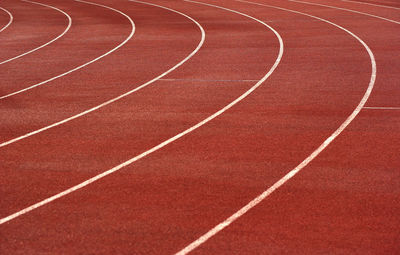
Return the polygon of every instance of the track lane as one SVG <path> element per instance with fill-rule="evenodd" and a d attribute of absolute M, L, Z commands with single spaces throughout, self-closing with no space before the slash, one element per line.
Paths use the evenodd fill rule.
<path fill-rule="evenodd" d="M 0 52 L 0 62 L 2 62 L 38 47 L 50 41 L 59 35 L 68 25 L 68 21 L 64 15 L 55 10 L 50 8 L 21 1 L 2 1 L 2 5 L 6 8 L 13 14 L 12 25 L 1 33 L 0 47 L 8 50 Z M 31 30 L 31 26 L 35 26 L 35 30 Z"/>
<path fill-rule="evenodd" d="M 60 38 L 66 33 L 67 33 L 70 28 L 72 23 L 72 19 L 71 18 L 68 14 L 61 10 L 52 6 L 48 5 L 42 4 L 38 2 L 29 1 L 23 0 L 23 2 L 40 5 L 46 7 L 53 9 L 65 15 L 68 20 L 68 24 L 64 31 L 56 37 L 53 39 L 29 51 L 25 52 L 21 54 L 6 60 L 0 62 L 0 66 L 1 65 L 19 58 L 29 54 L 38 50 L 42 48 L 47 46 Z"/>
<path fill-rule="evenodd" d="M 354 108 L 354 99 L 364 92 L 365 87 L 357 86 L 359 81 L 370 78 L 349 73 L 341 78 L 316 71 L 322 66 L 328 69 L 340 66 L 329 61 L 336 59 L 344 63 L 352 60 L 360 64 L 354 70 L 362 70 L 369 67 L 368 57 L 363 54 L 354 55 L 355 41 L 332 28 L 299 18 L 294 22 L 292 15 L 270 12 L 267 17 L 284 27 L 289 26 L 285 33 L 286 37 L 290 37 L 291 54 L 284 66 L 278 68 L 279 72 L 271 77 L 271 86 L 260 90 L 227 113 L 191 135 L 136 163 L 131 171 L 123 171 L 87 188 L 84 193 L 75 193 L 61 200 L 56 207 L 49 206 L 58 213 L 45 216 L 47 211 L 36 210 L 24 216 L 25 220 L 16 219 L 12 225 L 19 226 L 28 222 L 46 236 L 46 223 L 36 223 L 31 220 L 42 214 L 42 218 L 51 217 L 58 227 L 53 240 L 65 237 L 64 233 L 85 233 L 86 238 L 83 246 L 106 252 L 109 246 L 121 253 L 141 252 L 158 254 L 160 250 L 173 252 L 210 226 L 246 201 L 273 180 L 280 177 L 281 171 L 303 157 L 306 151 L 325 138 Z M 139 139 L 131 139 L 128 146 L 121 141 L 125 136 L 114 140 L 117 153 L 125 153 L 130 146 L 144 147 L 147 136 L 174 129 L 206 111 L 221 103 L 238 92 L 238 84 L 225 85 L 225 89 L 213 82 L 206 86 L 204 82 L 198 85 L 191 83 L 188 89 L 188 76 L 198 78 L 182 69 L 171 77 L 179 79 L 178 72 L 186 80 L 172 86 L 168 81 L 162 86 L 149 88 L 149 94 L 136 97 L 137 105 L 134 109 L 141 109 L 143 114 L 137 114 L 138 128 L 123 124 L 127 117 L 116 124 L 134 132 Z M 308 81 L 303 87 L 297 81 L 299 77 L 293 70 L 301 68 L 307 73 Z M 311 29 L 304 34 L 300 43 L 295 25 L 296 21 Z M 98 230 L 95 218 L 87 215 L 97 214 L 101 211 L 103 221 L 109 226 Z M 231 68 L 224 76 L 240 76 L 236 70 L 247 70 L 241 75 L 249 75 L 254 69 Z M 308 112 L 320 116 L 319 120 L 310 123 Z M 204 20 L 210 21 L 210 28 L 215 28 L 216 19 L 211 16 Z M 316 27 L 325 32 L 324 37 L 315 37 Z M 329 92 L 321 96 L 314 93 L 322 88 Z M 195 7 L 204 13 L 213 14 L 206 8 Z M 78 201 L 86 201 L 78 207 L 70 206 Z M 171 88 L 180 86 L 179 92 L 171 93 Z M 97 235 L 88 235 L 88 231 L 95 228 Z M 233 27 L 225 23 L 219 23 L 220 28 Z M 213 70 L 206 65 L 195 70 Z M 330 86 L 319 82 L 332 79 Z M 204 76 L 216 79 L 215 72 Z M 353 45 L 347 49 L 343 49 L 342 43 Z M 161 106 L 154 106 L 148 102 L 161 102 Z M 101 132 L 99 127 L 98 134 L 110 135 L 109 131 Z M 323 118 L 327 111 L 332 113 L 328 119 Z M 253 37 L 253 31 L 248 38 L 257 38 L 261 41 L 259 35 Z M 126 102 L 125 107 L 132 107 L 132 102 Z M 94 143 L 92 148 L 105 148 Z M 335 36 L 336 40 L 325 40 L 330 36 Z M 208 93 L 213 87 L 213 99 Z M 71 236 L 70 242 L 80 242 Z M 81 133 L 84 138 L 92 132 Z M 63 214 L 71 209 L 76 213 Z M 273 170 L 266 173 L 265 167 Z M 349 94 L 349 83 L 353 86 Z M 339 68 L 335 72 L 340 73 L 343 69 Z M 252 31 L 248 28 L 238 31 Z M 341 57 L 337 56 L 337 52 L 343 53 Z M 143 133 L 145 129 L 148 135 L 139 135 Z M 88 216 L 82 220 L 82 214 Z M 127 247 L 121 243 L 130 243 Z M 291 143 L 285 142 L 290 137 Z M 63 224 L 64 219 L 70 223 Z M 114 239 L 108 236 L 119 236 Z M 182 92 L 187 87 L 187 93 Z M 323 53 L 324 58 L 318 57 Z M 168 116 L 162 117 L 167 112 Z"/>
<path fill-rule="evenodd" d="M 342 0 L 342 2 L 347 2 L 356 4 L 360 4 L 373 6 L 378 7 L 391 9 L 398 10 L 400 10 L 400 7 L 391 6 L 382 4 L 376 4 L 368 2 L 362 1 L 356 1 Z"/>
<path fill-rule="evenodd" d="M 133 3 L 126 4 L 122 1 L 117 4 L 131 10 L 142 25 L 141 33 L 137 35 L 136 40 L 129 45 L 123 52 L 123 50 L 114 56 L 114 62 L 108 63 L 104 63 L 104 70 L 114 63 L 119 63 L 128 53 L 132 55 L 130 59 L 132 62 L 124 67 L 124 76 L 120 76 L 121 72 L 113 72 L 111 76 L 105 71 L 105 75 L 110 83 L 106 83 L 104 79 L 103 89 L 98 92 L 104 94 L 105 88 L 109 91 L 102 97 L 109 97 L 116 93 L 121 93 L 117 90 L 119 89 L 131 86 L 133 76 L 139 83 L 142 79 L 147 80 L 149 75 L 152 79 L 144 85 L 149 85 L 154 81 L 178 68 L 195 55 L 203 45 L 205 39 L 205 35 L 200 25 L 189 17 L 181 13 L 166 9 L 164 9 L 145 4 Z M 12 158 L 5 155 L 21 155 L 19 149 L 24 148 L 28 150 L 30 146 L 36 147 L 35 142 L 44 141 L 40 137 L 39 140 L 28 141 L 28 146 L 23 144 L 16 149 L 12 148 L 3 149 L 4 153 L 2 157 L 7 158 L 12 162 Z M 87 121 L 83 118 L 80 123 L 72 124 L 74 130 L 78 130 L 83 129 L 83 133 L 87 129 L 91 132 L 95 123 L 102 120 L 95 115 L 88 127 L 84 128 L 80 127 L 82 124 L 86 125 Z M 116 89 L 111 86 L 116 79 L 122 79 L 124 87 L 119 84 Z M 154 43 L 154 34 L 163 39 L 161 46 L 158 42 Z M 121 109 L 119 109 L 113 113 L 118 115 L 123 110 L 128 110 L 132 107 L 124 107 Z M 137 63 L 146 56 L 149 62 L 144 62 L 142 66 Z M 98 81 L 90 83 L 95 89 L 99 89 L 99 83 Z M 127 92 L 125 96 L 134 92 L 138 87 L 137 83 L 133 85 L 137 88 Z M 168 54 L 159 55 L 157 51 L 165 51 L 170 50 Z M 82 81 L 84 86 L 90 84 L 89 80 L 87 79 Z M 70 136 L 62 130 L 60 136 Z M 6 161 L 3 161 L 4 164 L 2 170 L 7 170 Z M 57 152 L 62 157 L 65 152 L 62 150 Z M 159 19 L 170 19 L 162 24 Z M 54 145 L 57 147 L 64 144 L 56 142 Z M 184 33 L 174 34 L 177 31 L 183 30 Z M 154 78 L 160 71 L 162 70 L 162 74 Z M 60 93 L 60 90 L 56 90 L 51 93 Z M 89 88 L 91 97 L 93 88 Z M 76 97 L 77 103 L 82 98 Z M 45 117 L 46 112 L 39 117 Z M 84 149 L 78 144 L 78 149 Z M 12 167 L 8 169 L 15 173 L 13 169 Z M 114 98 L 114 102 L 121 98 Z M 166 70 L 167 66 L 173 66 Z M 147 65 L 151 63 L 151 68 Z M 134 53 L 142 53 L 142 55 Z M 120 118 L 116 117 L 116 121 Z"/>
<path fill-rule="evenodd" d="M 75 67 L 67 71 L 45 80 L 21 89 L 12 91 L 0 96 L 0 100 L 2 100 L 22 93 L 38 87 L 49 83 L 64 76 L 68 75 L 73 72 L 77 71 L 111 54 L 120 48 L 128 42 L 132 38 L 135 31 L 135 25 L 131 18 L 124 13 L 120 11 L 105 5 L 95 3 L 87 1 L 78 0 L 74 0 L 75 2 L 82 3 L 99 7 L 110 10 L 119 14 L 125 17 L 129 22 L 131 26 L 131 30 L 128 36 L 120 43 L 116 46 L 99 56 L 85 63 Z M 11 75 L 13 78 L 17 75 Z"/>
<path fill-rule="evenodd" d="M 345 8 L 343 8 L 339 6 L 334 6 L 323 4 L 316 2 L 299 1 L 295 0 L 290 0 L 288 1 L 295 2 L 305 4 L 307 4 L 319 6 L 331 8 L 344 11 L 355 13 L 372 17 L 379 19 L 396 24 L 400 25 L 400 21 L 395 21 L 397 20 L 390 19 L 380 16 L 374 15 L 369 13 L 361 12 L 356 10 Z M 396 18 L 400 18 L 400 14 L 396 16 L 398 17 Z"/>
<path fill-rule="evenodd" d="M 163 137 L 168 137 L 185 126 L 189 126 L 205 116 L 238 95 L 242 91 L 246 91 L 250 84 L 239 82 L 232 84 L 218 86 L 210 98 L 209 89 L 215 87 L 215 83 L 203 84 L 196 84 L 184 82 L 172 85 L 169 81 L 157 86 L 148 88 L 129 100 L 126 99 L 110 108 L 106 108 L 89 118 L 97 122 L 98 127 L 93 131 L 93 122 L 84 125 L 62 126 L 79 132 L 73 135 L 68 131 L 58 131 L 57 139 L 63 139 L 58 136 L 68 137 L 68 143 L 61 144 L 54 139 L 51 148 L 58 150 L 54 145 L 62 146 L 62 150 L 58 151 L 58 157 L 64 154 L 67 160 L 70 151 L 67 147 L 71 145 L 83 153 L 97 153 L 107 148 L 103 153 L 109 157 L 103 159 L 111 161 L 98 162 L 96 166 L 85 163 L 85 167 L 81 173 L 75 172 L 71 177 L 71 172 L 63 174 L 68 178 L 63 180 L 63 184 L 59 182 L 53 182 L 58 188 L 42 178 L 55 172 L 49 169 L 48 175 L 43 172 L 40 176 L 43 185 L 38 184 L 35 192 L 43 192 L 47 193 L 51 190 L 55 190 L 79 178 L 100 167 L 111 163 L 130 154 L 134 151 L 139 151 L 146 147 L 145 144 L 151 144 Z M 188 69 L 190 70 L 206 59 L 212 59 L 224 46 L 235 47 L 250 45 L 257 48 L 251 49 L 252 54 L 248 56 L 249 50 L 245 50 L 238 56 L 222 55 L 213 66 L 206 66 L 202 68 L 210 70 L 221 68 L 220 64 L 225 64 L 225 72 L 218 77 L 237 75 L 237 70 L 243 70 L 243 74 L 247 74 L 245 67 L 251 67 L 260 72 L 257 76 L 265 72 L 265 61 L 271 66 L 277 54 L 276 41 L 272 32 L 267 33 L 263 27 L 254 26 L 254 21 L 249 22 L 246 18 L 241 18 L 237 25 L 242 28 L 235 38 L 242 38 L 241 34 L 261 34 L 262 38 L 269 39 L 261 42 L 254 42 L 250 40 L 237 40 L 227 41 L 221 46 L 221 37 L 226 35 L 232 39 L 232 35 L 219 33 L 229 25 L 225 16 L 235 19 L 236 15 L 222 13 L 219 17 L 210 15 L 207 7 L 205 13 L 194 11 L 190 5 L 185 8 L 178 6 L 179 8 L 201 17 L 202 22 L 206 22 L 211 17 L 215 20 L 220 20 L 216 26 L 212 23 L 207 24 L 211 34 L 207 42 L 208 50 L 201 51 L 198 55 L 194 56 Z M 82 148 L 82 144 L 78 145 L 76 138 L 82 143 L 82 138 L 101 143 L 109 144 L 109 140 L 102 133 L 114 136 L 123 135 L 124 139 L 114 139 L 118 144 L 112 146 L 104 147 L 99 144 L 93 144 L 88 147 Z M 263 51 L 267 50 L 263 56 L 256 54 L 261 46 L 266 47 Z M 38 141 L 45 141 L 41 138 L 32 138 L 34 144 Z M 85 158 L 78 151 L 74 150 L 74 155 Z M 41 155 L 50 158 L 54 156 L 39 153 L 35 156 Z M 164 129 L 159 130 L 159 125 L 151 125 L 158 122 Z M 136 126 L 131 124 L 139 121 L 140 125 Z M 121 133 L 121 127 L 129 133 Z M 64 167 L 69 167 L 72 162 L 68 162 Z M 56 137 L 51 134 L 47 134 L 46 137 Z M 166 109 L 171 112 L 165 116 Z M 91 151 L 94 147 L 101 150 Z M 132 109 L 142 109 L 139 111 L 132 111 Z M 155 105 L 148 102 L 159 102 Z M 188 107 L 187 102 L 193 102 Z M 260 60 L 264 65 L 260 67 Z M 54 177 L 59 180 L 60 175 Z M 81 120 L 80 125 L 86 122 Z M 19 149 L 24 147 L 16 145 Z M 176 89 L 171 93 L 172 88 Z M 106 123 L 107 128 L 103 129 Z M 131 127 L 131 130 L 124 128 Z M 202 109 L 197 108 L 202 105 Z M 101 138 L 106 138 L 103 142 Z M 63 168 L 58 168 L 60 172 Z"/>
<path fill-rule="evenodd" d="M 396 213 L 399 209 L 400 194 L 399 189 L 400 177 L 397 170 L 400 165 L 397 152 L 400 148 L 398 144 L 393 142 L 399 139 L 397 131 L 400 127 L 400 115 L 395 112 L 367 112 L 362 110 L 356 120 L 318 157 L 299 175 L 272 194 L 266 202 L 261 204 L 219 235 L 192 253 L 197 254 L 216 253 L 220 254 L 245 253 L 259 254 L 264 253 L 290 254 L 295 253 L 350 253 L 363 254 L 374 253 L 391 254 L 397 252 L 398 229 L 400 219 Z M 382 36 L 371 32 L 368 36 L 364 36 L 362 40 L 369 41 L 370 47 L 374 49 L 378 65 L 379 75 L 373 91 L 378 91 L 388 78 L 383 64 L 388 61 L 397 67 L 398 62 L 386 56 L 385 51 L 390 50 L 392 55 L 396 55 L 396 41 L 392 39 L 394 32 L 383 37 L 391 43 L 382 50 L 376 37 Z M 362 27 L 357 23 L 358 17 L 352 19 L 339 18 L 335 14 L 327 15 L 326 10 L 308 9 L 313 15 L 325 16 L 329 19 L 336 19 L 355 32 L 364 33 L 368 26 Z M 284 7 L 305 11 L 303 7 L 288 4 Z M 367 104 L 376 103 L 373 93 Z M 399 95 L 397 90 L 392 92 L 395 96 Z M 385 98 L 391 102 L 392 95 Z"/>

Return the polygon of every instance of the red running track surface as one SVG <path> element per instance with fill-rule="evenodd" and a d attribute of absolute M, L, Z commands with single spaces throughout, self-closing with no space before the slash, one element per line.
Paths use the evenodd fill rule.
<path fill-rule="evenodd" d="M 371 77 L 371 59 L 365 47 L 354 37 L 336 26 L 341 26 L 363 40 L 375 56 L 377 71 L 373 91 L 361 112 L 339 136 L 309 164 L 255 207 L 193 250 L 193 254 L 393 254 L 400 253 L 400 142 L 400 59 L 400 25 L 370 16 L 323 6 L 280 0 L 250 0 L 261 5 L 230 0 L 204 2 L 229 9 L 178 0 L 147 2 L 175 10 L 180 13 L 153 5 L 122 0 L 92 0 L 88 3 L 57 0 L 39 0 L 69 14 L 72 19 L 71 29 L 55 42 L 35 52 L 0 66 L 0 96 L 51 78 L 86 63 L 112 49 L 125 40 L 133 30 L 129 20 L 120 13 L 92 3 L 104 5 L 127 14 L 135 24 L 135 33 L 129 41 L 117 50 L 93 63 L 34 89 L 0 100 L 0 144 L 78 114 L 134 89 L 167 71 L 201 46 L 199 50 L 179 67 L 146 87 L 86 115 L 4 146 L 0 147 L 0 216 L 2 220 L 32 205 L 81 183 L 142 153 L 197 124 L 233 101 L 257 83 L 275 64 L 281 47 L 275 33 L 255 19 L 270 25 L 282 38 L 284 47 L 283 56 L 273 74 L 247 97 L 208 123 L 118 171 L 69 194 L 12 219 L 3 221 L 0 227 L 0 254 L 173 254 L 180 251 L 236 212 L 279 180 L 311 154 L 352 114 L 367 90 Z M 67 25 L 66 17 L 54 10 L 24 2 L 4 0 L 0 5 L 12 13 L 15 21 L 0 34 L 0 61 L 15 56 L 47 42 L 62 32 Z M 343 1 L 304 0 L 309 2 L 347 9 L 400 21 L 400 10 Z M 202 33 L 193 19 L 205 29 L 205 41 L 201 45 Z M 0 14 L 0 27 L 8 22 L 8 16 Z M 293 11 L 309 14 L 336 24 L 331 24 Z"/>

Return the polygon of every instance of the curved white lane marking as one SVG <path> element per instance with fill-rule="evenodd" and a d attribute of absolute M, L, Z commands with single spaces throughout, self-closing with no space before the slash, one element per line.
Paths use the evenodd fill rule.
<path fill-rule="evenodd" d="M 343 2 L 347 2 L 361 4 L 375 6 L 380 7 L 393 9 L 400 10 L 400 8 L 390 6 L 382 5 L 375 4 L 371 3 L 362 2 L 354 1 L 346 0 L 342 0 Z"/>
<path fill-rule="evenodd" d="M 281 59 L 283 52 L 283 41 L 279 34 L 271 27 L 261 21 L 242 13 L 227 9 L 225 9 L 252 19 L 262 24 L 272 30 L 279 39 L 280 48 L 278 56 L 274 64 L 267 74 L 247 91 L 239 97 L 226 106 L 207 118 L 193 126 L 146 151 L 128 160 L 121 164 L 114 167 L 79 184 L 53 196 L 13 214 L 2 219 L 0 219 L 0 225 L 15 218 L 62 197 L 67 195 L 88 185 L 123 168 L 148 155 L 158 150 L 171 143 L 188 134 L 209 122 L 229 109 L 249 95 L 257 88 L 271 75 L 278 65 Z M 153 4 L 149 4 L 170 10 L 171 9 Z M 129 0 L 133 2 L 144 3 L 144 2 Z M 204 37 L 204 32 L 200 25 L 199 26 L 202 31 Z M 172 10 L 178 13 L 183 14 L 174 10 Z"/>
<path fill-rule="evenodd" d="M 48 5 L 36 2 L 25 0 L 21 0 L 21 1 L 39 5 L 50 8 L 62 13 L 62 14 L 66 16 L 68 20 L 68 24 L 65 30 L 59 35 L 55 38 L 48 42 L 40 46 L 29 51 L 14 57 L 1 62 L 0 61 L 0 65 L 14 60 L 29 54 L 42 48 L 47 46 L 60 38 L 67 33 L 70 28 L 72 23 L 72 19 L 71 18 L 68 14 L 61 10 L 55 7 Z"/>
<path fill-rule="evenodd" d="M 131 18 L 129 16 L 122 12 L 113 8 L 103 5 L 95 3 L 85 1 L 81 0 L 75 0 L 73 1 L 94 5 L 99 6 L 119 13 L 128 19 L 131 24 L 132 28 L 131 32 L 127 38 L 121 43 L 117 46 L 111 50 L 92 60 L 84 64 L 74 68 L 57 76 L 51 78 L 36 84 L 28 87 L 0 97 L 0 100 L 3 99 L 13 96 L 32 89 L 47 83 L 64 76 L 69 74 L 97 61 L 106 56 L 112 53 L 121 47 L 129 41 L 132 37 L 135 31 L 135 25 Z"/>
<path fill-rule="evenodd" d="M 160 79 L 176 69 L 182 65 L 187 61 L 194 55 L 197 53 L 202 46 L 205 40 L 205 33 L 203 27 L 195 20 L 189 16 L 175 10 L 153 4 L 138 1 L 134 1 L 130 0 L 130 1 L 154 6 L 168 10 L 179 14 L 187 18 L 197 25 L 201 32 L 201 39 L 194 51 L 193 51 L 185 58 L 180 62 L 165 72 L 138 87 L 123 94 L 85 111 L 58 122 L 52 124 L 37 130 L 30 132 L 26 134 L 7 141 L 0 143 L 0 148 L 16 142 L 18 141 L 34 135 L 63 124 L 83 116 L 97 110 L 101 108 L 117 101 L 127 96 L 148 86 L 154 82 Z"/>
<path fill-rule="evenodd" d="M 7 13 L 9 17 L 9 21 L 5 26 L 0 29 L 0 32 L 4 31 L 6 28 L 10 26 L 13 21 L 13 15 L 6 9 L 2 7 L 0 7 L 0 9 Z"/>
<path fill-rule="evenodd" d="M 362 99 L 356 108 L 352 113 L 333 134 L 329 137 L 313 152 L 295 168 L 288 173 L 282 178 L 258 196 L 228 218 L 191 243 L 176 254 L 177 255 L 182 255 L 187 254 L 202 244 L 235 221 L 261 202 L 290 179 L 294 176 L 306 166 L 326 148 L 354 119 L 362 109 L 371 93 L 376 79 L 376 64 L 374 56 L 372 52 L 365 42 L 363 41 L 357 36 L 348 30 L 336 24 L 324 19 L 315 16 L 300 12 L 274 6 L 238 0 L 234 0 L 236 1 L 274 8 L 299 14 L 314 18 L 332 25 L 346 32 L 358 40 L 362 44 L 369 54 L 371 61 L 371 79 L 367 90 Z"/>
<path fill-rule="evenodd" d="M 295 2 L 303 4 L 307 4 L 312 5 L 325 7 L 335 9 L 351 12 L 368 16 L 384 20 L 390 22 L 398 24 L 400 24 L 400 21 L 397 21 L 385 18 L 380 16 L 374 15 L 367 13 L 362 12 L 350 9 L 333 6 L 329 6 L 329 5 L 315 3 L 309 2 L 300 1 L 296 0 L 289 0 L 287 1 Z"/>

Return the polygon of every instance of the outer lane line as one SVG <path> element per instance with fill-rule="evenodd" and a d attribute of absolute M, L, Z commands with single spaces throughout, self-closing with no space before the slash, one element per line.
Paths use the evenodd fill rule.
<path fill-rule="evenodd" d="M 63 124 L 78 118 L 95 111 L 101 108 L 117 101 L 127 96 L 148 86 L 154 82 L 160 79 L 176 69 L 182 65 L 198 52 L 202 46 L 205 40 L 205 33 L 203 27 L 195 20 L 189 16 L 185 14 L 175 10 L 165 7 L 149 3 L 137 1 L 130 0 L 130 1 L 139 3 L 144 4 L 150 5 L 168 10 L 179 14 L 187 18 L 197 25 L 201 32 L 201 39 L 194 51 L 193 51 L 185 58 L 180 62 L 165 72 L 138 87 L 123 94 L 85 111 L 60 121 L 39 129 L 28 133 L 24 135 L 20 136 L 4 142 L 0 143 L 0 148 L 11 144 L 34 135 Z"/>
<path fill-rule="evenodd" d="M 369 97 L 373 89 L 376 77 L 376 65 L 375 58 L 371 50 L 364 41 L 350 31 L 330 21 L 308 14 L 296 11 L 275 6 L 239 0 L 235 0 L 235 1 L 258 5 L 283 10 L 307 16 L 330 24 L 346 32 L 359 41 L 367 51 L 371 60 L 371 78 L 367 89 L 363 97 L 357 107 L 352 113 L 331 136 L 330 136 L 314 151 L 304 160 L 302 162 L 274 184 L 254 199 L 232 215 L 200 237 L 175 254 L 178 255 L 185 255 L 192 251 L 222 230 L 249 211 L 251 209 L 260 203 L 272 193 L 279 188 L 304 168 L 326 148 L 354 119 L 359 114 Z"/>
<path fill-rule="evenodd" d="M 325 7 L 335 9 L 351 12 L 368 16 L 384 20 L 390 22 L 395 23 L 400 25 L 400 22 L 398 21 L 393 20 L 385 18 L 380 16 L 374 15 L 367 13 L 362 12 L 350 9 L 333 6 L 326 5 L 322 4 L 307 2 L 295 0 L 289 0 L 287 1 L 293 2 L 312 5 Z"/>
<path fill-rule="evenodd" d="M 40 46 L 29 51 L 14 57 L 1 62 L 0 61 L 0 65 L 1 65 L 19 58 L 29 54 L 42 48 L 46 46 L 47 46 L 60 38 L 67 33 L 67 32 L 70 28 L 72 23 L 72 19 L 71 18 L 68 14 L 61 10 L 55 7 L 48 5 L 36 2 L 25 0 L 21 0 L 21 1 L 39 5 L 50 8 L 62 13 L 63 14 L 67 17 L 68 21 L 68 25 L 64 31 L 59 35 L 55 38 L 48 42 Z"/>
<path fill-rule="evenodd" d="M 122 12 L 113 8 L 103 5 L 95 3 L 85 1 L 81 0 L 75 0 L 73 1 L 94 5 L 99 6 L 119 13 L 128 19 L 131 24 L 132 28 L 131 32 L 127 38 L 121 43 L 117 46 L 111 50 L 92 60 L 84 64 L 74 68 L 57 76 L 51 78 L 41 82 L 28 87 L 0 97 L 0 100 L 3 99 L 13 96 L 32 89 L 52 81 L 69 74 L 97 61 L 106 56 L 112 53 L 121 47 L 129 41 L 132 37 L 135 31 L 135 25 L 131 18 L 129 16 Z"/>
<path fill-rule="evenodd" d="M 7 13 L 9 16 L 9 21 L 5 26 L 0 29 L 0 32 L 4 31 L 6 28 L 10 26 L 13 21 L 13 15 L 6 9 L 2 7 L 0 7 L 0 9 Z"/>
<path fill-rule="evenodd" d="M 188 134 L 209 122 L 223 113 L 245 98 L 261 85 L 273 72 L 279 64 L 283 54 L 283 42 L 280 36 L 272 27 L 255 18 L 242 13 L 220 7 L 221 9 L 225 9 L 252 19 L 262 24 L 273 31 L 279 40 L 280 48 L 276 61 L 266 75 L 242 95 L 212 115 L 193 126 L 155 146 L 140 154 L 108 170 L 85 181 L 64 191 L 26 208 L 20 211 L 1 219 L 0 220 L 0 224 L 2 224 L 53 201 L 67 195 L 88 185 L 121 169 L 137 161 L 175 141 Z M 128 1 L 152 5 L 171 10 L 171 9 L 157 5 L 133 0 Z M 200 46 L 204 40 L 204 32 L 200 25 L 196 22 L 201 30 L 203 36 Z M 174 11 L 188 17 L 188 16 L 177 11 L 173 10 Z M 176 66 L 176 67 L 182 63 L 182 62 Z"/>
<path fill-rule="evenodd" d="M 363 2 L 354 1 L 346 0 L 342 0 L 343 2 L 347 2 L 361 4 L 375 6 L 380 7 L 393 9 L 400 10 L 400 8 L 390 6 L 382 5 L 375 4 Z"/>

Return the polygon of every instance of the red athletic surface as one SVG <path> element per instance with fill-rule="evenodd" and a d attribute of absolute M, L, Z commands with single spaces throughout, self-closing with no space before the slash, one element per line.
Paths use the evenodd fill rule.
<path fill-rule="evenodd" d="M 354 37 L 331 25 L 305 16 L 281 10 L 227 0 L 217 1 L 203 0 L 210 3 L 239 11 L 259 19 L 272 26 L 284 39 L 284 53 L 281 63 L 269 79 L 251 95 L 211 122 L 156 152 L 82 189 L 0 225 L 0 254 L 175 254 L 234 213 L 277 181 L 307 157 L 345 121 L 359 103 L 368 86 L 371 73 L 371 62 L 366 50 Z M 336 140 L 303 170 L 260 204 L 196 249 L 192 254 L 400 254 L 400 58 L 400 25 L 360 14 L 281 0 L 251 0 L 318 16 L 342 26 L 357 35 L 371 48 L 377 62 L 377 80 L 366 107 L 395 107 L 399 109 L 364 109 Z M 177 10 L 197 20 L 205 29 L 206 37 L 203 47 L 186 63 L 160 80 L 121 100 L 75 120 L 0 148 L 0 218 L 5 217 L 95 176 L 147 150 L 203 120 L 237 98 L 264 76 L 275 62 L 279 49 L 278 40 L 272 31 L 251 19 L 222 9 L 176 0 L 150 0 L 156 4 Z M 72 116 L 135 88 L 161 74 L 182 60 L 196 48 L 201 38 L 200 30 L 193 22 L 179 14 L 156 7 L 123 0 L 90 0 L 119 10 L 130 16 L 136 25 L 136 32 L 129 42 L 113 53 L 77 71 L 36 88 L 0 101 L 0 143 Z M 69 13 L 73 21 L 70 31 L 54 43 L 31 54 L 0 66 L 0 96 L 16 91 L 60 74 L 94 59 L 120 44 L 131 32 L 130 23 L 125 17 L 109 9 L 68 0 L 39 0 Z M 0 34 L 0 62 L 41 45 L 60 34 L 68 24 L 66 17 L 52 9 L 14 0 L 3 0 L 0 4 L 14 15 L 14 22 Z M 307 1 L 350 9 L 400 21 L 400 10 L 340 1 L 311 0 Z M 378 4 L 399 7 L 394 1 L 363 1 Z M 0 28 L 8 22 L 8 16 L 0 12 Z"/>

